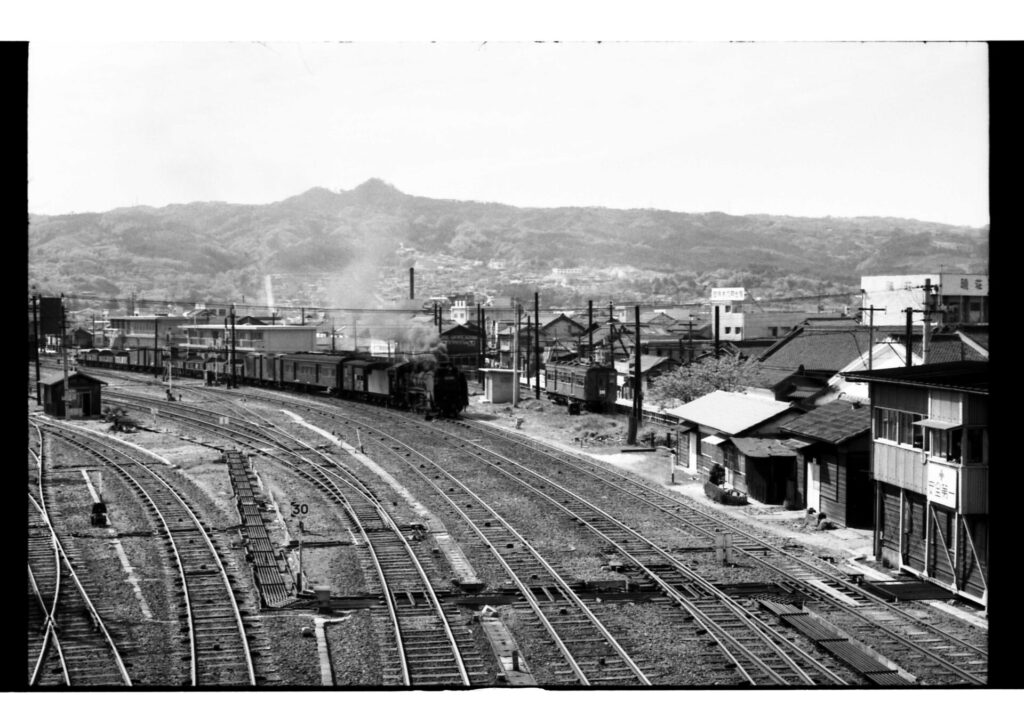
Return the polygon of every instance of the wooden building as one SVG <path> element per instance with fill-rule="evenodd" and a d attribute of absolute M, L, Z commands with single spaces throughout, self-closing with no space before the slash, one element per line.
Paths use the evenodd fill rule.
<path fill-rule="evenodd" d="M 40 385 L 43 407 L 46 414 L 61 418 L 65 417 L 65 396 L 67 400 L 67 417 L 89 417 L 101 415 L 101 387 L 107 383 L 77 371 L 69 375 L 67 397 L 65 394 L 63 377 L 49 381 L 40 381 Z"/>
<path fill-rule="evenodd" d="M 679 421 L 676 427 L 676 464 L 688 473 L 706 477 L 715 463 L 725 468 L 725 481 L 730 487 L 746 492 L 755 500 L 768 503 L 782 503 L 795 473 L 796 451 L 779 434 L 779 426 L 799 411 L 787 403 L 773 400 L 769 395 L 756 392 L 741 393 L 718 390 L 665 412 Z M 735 438 L 760 440 L 736 442 Z"/>
<path fill-rule="evenodd" d="M 482 334 L 476 324 L 472 322 L 462 324 L 457 324 L 441 332 L 440 341 L 444 344 L 449 360 L 455 365 L 464 370 L 480 368 L 480 363 L 482 340 Z"/>
<path fill-rule="evenodd" d="M 819 407 L 782 425 L 781 432 L 806 441 L 799 451 L 794 495 L 787 496 L 793 508 L 806 507 L 825 514 L 827 518 L 840 527 L 868 528 L 873 526 L 874 486 L 870 473 L 870 439 L 871 413 L 868 405 L 841 400 L 837 400 Z"/>
<path fill-rule="evenodd" d="M 940 584 L 987 606 L 988 594 L 989 514 L 988 469 L 989 443 L 988 362 L 970 361 L 846 373 L 846 379 L 869 383 L 872 415 L 872 469 L 876 484 L 875 557 L 901 569 Z"/>

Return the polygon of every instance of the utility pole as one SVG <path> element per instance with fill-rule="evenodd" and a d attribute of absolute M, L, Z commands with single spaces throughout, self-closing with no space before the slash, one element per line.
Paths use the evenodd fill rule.
<path fill-rule="evenodd" d="M 513 340 L 513 408 L 518 407 L 519 389 L 519 382 L 518 378 L 519 372 L 519 345 L 520 313 L 521 307 L 517 301 L 515 304 L 515 320 Z"/>
<path fill-rule="evenodd" d="M 160 376 L 160 370 L 157 359 L 160 353 L 159 344 L 159 317 L 154 316 L 154 344 L 153 367 L 154 375 L 158 377 Z"/>
<path fill-rule="evenodd" d="M 478 352 L 477 366 L 478 372 L 483 366 L 483 333 L 484 329 L 483 316 L 483 311 L 480 303 L 478 301 L 477 306 L 477 354 Z"/>
<path fill-rule="evenodd" d="M 867 309 L 863 309 L 860 311 L 869 313 L 869 347 L 867 367 L 869 371 L 873 369 L 873 355 L 874 339 L 873 316 L 874 312 L 879 311 L 885 311 L 885 307 L 879 308 L 874 307 L 872 303 Z"/>
<path fill-rule="evenodd" d="M 920 313 L 924 315 L 923 325 L 928 323 L 928 316 L 931 312 L 927 309 L 914 309 L 909 307 L 903 310 L 907 313 L 906 322 L 906 348 L 907 352 L 905 365 L 912 368 L 912 343 L 913 339 L 912 326 L 912 313 Z M 922 363 L 924 363 L 925 356 L 923 352 Z M 927 330 L 923 326 L 923 335 Z"/>
<path fill-rule="evenodd" d="M 236 359 L 236 345 L 235 322 L 235 306 L 232 302 L 230 315 L 231 321 L 231 387 L 237 389 L 237 375 L 235 359 Z"/>
<path fill-rule="evenodd" d="M 693 339 L 693 322 L 692 317 L 688 320 L 688 340 L 689 348 L 687 360 L 686 364 L 688 365 L 692 362 L 694 354 Z"/>
<path fill-rule="evenodd" d="M 638 304 L 635 308 L 635 328 L 633 386 L 633 408 L 629 423 L 627 441 L 628 445 L 635 445 L 637 438 L 637 430 L 641 420 L 642 409 L 641 366 L 640 339 L 640 308 Z"/>
<path fill-rule="evenodd" d="M 68 362 L 66 348 L 66 316 L 64 304 L 64 295 L 62 292 L 61 298 L 60 344 L 61 346 L 63 369 L 63 378 L 64 418 L 68 419 L 69 391 Z"/>
<path fill-rule="evenodd" d="M 333 354 L 335 351 L 335 322 L 332 314 L 331 335 L 331 350 Z"/>
<path fill-rule="evenodd" d="M 540 327 L 539 320 L 539 292 L 534 292 L 534 323 L 535 329 L 534 331 L 535 339 L 534 343 L 535 347 L 535 376 L 536 380 L 535 389 L 535 398 L 540 400 L 540 379 L 539 372 L 541 357 L 539 331 Z"/>
<path fill-rule="evenodd" d="M 300 307 L 301 323 L 301 325 L 305 326 L 305 311 L 304 307 Z M 232 304 L 232 315 L 233 317 L 234 308 L 234 304 Z"/>
<path fill-rule="evenodd" d="M 593 332 L 594 328 L 593 313 L 593 300 L 588 300 L 588 325 L 587 329 L 588 333 L 588 359 L 590 363 L 593 363 Z"/>
<path fill-rule="evenodd" d="M 719 357 L 719 352 L 720 314 L 720 306 L 716 305 L 714 308 L 714 355 L 716 359 Z"/>
<path fill-rule="evenodd" d="M 37 405 L 41 405 L 40 374 L 40 367 L 39 346 L 40 340 L 38 311 L 37 304 L 39 297 L 37 293 L 32 296 L 33 329 L 34 347 L 33 353 L 35 365 L 36 391 L 36 397 Z"/>

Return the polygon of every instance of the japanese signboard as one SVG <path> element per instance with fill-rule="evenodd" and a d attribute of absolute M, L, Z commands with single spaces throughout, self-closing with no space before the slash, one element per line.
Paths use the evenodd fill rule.
<path fill-rule="evenodd" d="M 980 274 L 941 274 L 941 292 L 943 296 L 987 296 L 989 292 L 989 276 Z"/>
<path fill-rule="evenodd" d="M 946 465 L 935 463 L 929 463 L 927 467 L 927 496 L 933 502 L 952 508 L 956 508 L 958 469 Z"/>
<path fill-rule="evenodd" d="M 742 287 L 728 287 L 724 288 L 711 288 L 711 301 L 741 301 L 745 300 L 745 289 Z"/>

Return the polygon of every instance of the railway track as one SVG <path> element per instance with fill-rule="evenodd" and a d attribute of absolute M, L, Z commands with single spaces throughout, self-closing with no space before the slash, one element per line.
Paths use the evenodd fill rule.
<path fill-rule="evenodd" d="M 191 686 L 253 686 L 257 683 L 249 637 L 233 584 L 211 533 L 179 492 L 155 471 L 122 449 L 103 441 L 101 437 L 69 428 L 65 425 L 49 424 L 44 430 L 79 451 L 101 462 L 108 474 L 117 475 L 137 494 L 158 531 L 175 573 L 175 587 L 182 603 L 180 614 L 185 635 L 182 642 L 187 653 L 188 675 L 185 683 Z"/>
<path fill-rule="evenodd" d="M 343 511 L 360 536 L 367 573 L 382 602 L 381 608 L 374 613 L 382 636 L 390 636 L 385 641 L 384 683 L 400 686 L 470 686 L 490 683 L 490 677 L 468 630 L 458 627 L 450 608 L 441 603 L 427 570 L 415 552 L 404 532 L 369 488 L 353 473 L 335 462 L 333 457 L 273 426 L 257 416 L 255 422 L 240 418 L 237 406 L 232 420 L 224 422 L 228 415 L 205 407 L 187 406 L 126 394 L 108 394 L 108 402 L 159 407 L 162 415 L 198 425 L 209 432 L 231 438 L 280 463 L 306 479 Z"/>
<path fill-rule="evenodd" d="M 852 580 L 832 563 L 800 555 L 794 549 L 784 550 L 733 521 L 725 520 L 669 493 L 653 489 L 649 482 L 623 471 L 613 469 L 591 458 L 523 439 L 502 429 L 461 422 L 446 425 L 485 434 L 494 440 L 511 443 L 542 455 L 545 462 L 555 462 L 566 473 L 582 474 L 589 485 L 596 483 L 615 490 L 619 501 L 624 496 L 657 512 L 663 518 L 709 540 L 726 531 L 734 535 L 733 548 L 747 559 L 776 572 L 780 584 L 805 596 L 812 607 L 858 639 L 899 663 L 915 666 L 907 672 L 920 672 L 921 660 L 928 662 L 929 680 L 941 684 L 986 684 L 988 649 L 978 643 L 978 637 L 965 638 L 938 628 L 932 621 L 907 609 L 886 602 Z"/>
<path fill-rule="evenodd" d="M 531 478 L 562 492 L 556 499 L 520 477 L 520 471 L 510 471 L 502 464 L 507 462 L 492 455 L 493 461 L 479 457 L 488 450 L 477 444 L 464 452 L 528 490 L 591 530 L 633 564 L 690 616 L 728 658 L 743 680 L 751 684 L 798 685 L 827 684 L 846 684 L 842 678 L 816 658 L 752 614 L 698 574 L 610 515 L 537 473 L 532 473 Z M 473 498 L 486 512 L 492 526 L 499 518 L 483 499 L 444 470 L 447 480 L 457 483 L 463 495 Z M 379 427 L 363 422 L 362 429 L 382 436 L 381 445 L 400 442 L 394 435 L 382 432 Z M 649 564 L 670 564 L 673 574 L 667 579 Z M 417 460 L 430 460 L 425 455 L 402 443 L 402 450 L 416 452 Z M 688 585 L 682 590 L 673 583 L 679 580 L 678 573 L 682 573 Z M 604 668 L 613 657 L 609 655 L 594 662 Z M 576 674 L 579 681 L 589 684 L 586 674 Z M 729 619 L 717 608 L 724 605 Z M 530 545 L 521 535 L 517 537 L 522 544 Z M 463 517 L 472 524 L 472 520 L 463 513 Z M 522 594 L 531 595 L 527 588 Z M 433 472 L 441 467 L 434 465 Z"/>
<path fill-rule="evenodd" d="M 616 495 L 625 496 L 696 536 L 711 540 L 719 532 L 728 532 L 735 536 L 732 548 L 746 558 L 777 572 L 779 584 L 806 598 L 807 605 L 857 639 L 900 664 L 913 666 L 922 684 L 958 684 L 981 685 L 987 682 L 987 647 L 978 643 L 977 636 L 959 637 L 937 627 L 918 609 L 906 609 L 889 604 L 852 582 L 849 576 L 835 567 L 792 548 L 784 550 L 730 521 L 719 518 L 673 495 L 653 489 L 644 480 L 613 469 L 597 461 L 543 444 L 541 461 L 570 467 L 577 473 L 615 489 Z M 471 425 L 464 421 L 443 422 L 444 432 L 481 431 L 492 440 L 523 442 L 506 432 L 483 425 Z M 753 683 L 783 684 L 794 678 L 798 681 L 821 679 L 808 672 L 804 676 L 771 674 L 774 669 L 770 666 Z M 656 553 L 638 553 L 639 563 L 658 557 Z M 308 400 L 321 411 L 325 411 L 329 401 Z M 679 579 L 672 572 L 660 578 L 671 585 Z M 405 420 L 400 413 L 388 412 L 391 417 Z M 358 403 L 348 407 L 368 411 Z M 376 426 L 368 422 L 363 429 L 369 431 Z M 528 449 L 535 453 L 539 446 L 534 443 Z M 648 579 L 658 583 L 654 576 L 648 575 Z M 507 455 L 497 459 L 508 461 Z M 652 570 L 657 576 L 661 568 Z"/>
<path fill-rule="evenodd" d="M 77 555 L 71 545 L 62 543 L 49 512 L 44 479 L 43 438 L 38 426 L 31 426 L 35 450 L 30 446 L 37 474 L 34 488 L 30 485 L 28 497 L 28 531 L 27 540 L 30 642 L 28 683 L 29 687 L 98 687 L 131 686 L 132 682 L 117 644 L 90 595 L 87 585 L 76 571 Z"/>

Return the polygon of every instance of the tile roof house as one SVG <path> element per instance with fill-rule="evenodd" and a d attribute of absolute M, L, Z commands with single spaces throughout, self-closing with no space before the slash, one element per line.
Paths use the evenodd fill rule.
<path fill-rule="evenodd" d="M 820 392 L 825 390 L 829 380 L 853 361 L 869 350 L 871 338 L 869 326 L 846 326 L 822 328 L 799 326 L 760 356 L 762 372 L 771 385 L 777 399 L 810 401 Z M 881 334 L 876 331 L 876 338 L 882 338 Z"/>

